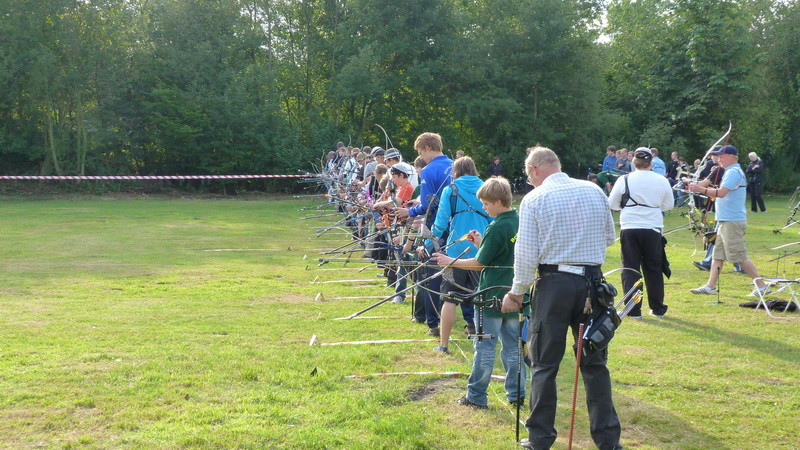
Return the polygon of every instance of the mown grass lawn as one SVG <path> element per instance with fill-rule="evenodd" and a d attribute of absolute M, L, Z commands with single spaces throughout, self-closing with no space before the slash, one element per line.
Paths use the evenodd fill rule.
<path fill-rule="evenodd" d="M 372 303 L 374 299 L 336 299 L 344 297 L 387 294 L 375 270 L 316 270 L 317 252 L 346 243 L 346 237 L 330 233 L 316 239 L 314 230 L 336 221 L 331 217 L 301 220 L 312 213 L 297 208 L 314 205 L 318 199 L 285 197 L 213 198 L 28 198 L 16 196 L 0 200 L 0 447 L 90 447 L 515 448 L 513 411 L 503 402 L 502 384 L 491 385 L 489 411 L 476 411 L 453 404 L 465 392 L 466 378 L 417 376 L 347 379 L 345 375 L 408 371 L 470 371 L 471 342 L 458 342 L 451 357 L 432 352 L 433 342 L 351 346 L 308 346 L 312 335 L 321 343 L 356 340 L 424 338 L 425 327 L 403 319 L 335 321 Z M 674 274 L 667 284 L 668 318 L 625 321 L 611 345 L 610 367 L 625 446 L 647 448 L 792 448 L 800 445 L 795 426 L 800 416 L 800 313 L 781 321 L 739 306 L 751 289 L 748 278 L 723 271 L 720 306 L 687 291 L 704 283 L 707 274 L 692 267 L 694 243 L 687 230 L 671 233 L 669 252 Z M 780 265 L 765 262 L 781 253 L 768 248 L 798 240 L 799 226 L 776 236 L 770 231 L 786 222 L 785 198 L 768 200 L 769 213 L 751 215 L 747 235 L 749 252 L 763 274 L 800 277 L 799 257 L 785 258 Z M 567 356 L 560 376 L 559 447 L 565 447 L 574 363 Z M 584 401 L 580 399 L 575 440 L 579 448 L 591 447 Z M 408 317 L 411 306 L 386 303 L 368 315 Z M 606 271 L 619 265 L 619 247 L 610 247 Z M 667 215 L 668 228 L 686 220 L 674 212 Z M 313 280 L 370 280 L 351 283 L 311 284 Z"/>

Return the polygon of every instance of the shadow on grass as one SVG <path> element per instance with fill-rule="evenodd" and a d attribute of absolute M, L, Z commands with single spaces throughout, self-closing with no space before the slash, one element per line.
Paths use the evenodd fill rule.
<path fill-rule="evenodd" d="M 672 317 L 666 317 L 649 323 L 661 327 L 679 330 L 689 333 L 707 341 L 716 343 L 725 342 L 738 348 L 765 353 L 775 358 L 789 362 L 796 363 L 800 357 L 800 350 L 784 341 L 763 338 L 745 334 L 704 323 L 702 324 Z"/>
<path fill-rule="evenodd" d="M 624 446 L 629 447 L 664 448 L 712 448 L 720 450 L 731 448 L 720 442 L 719 438 L 698 429 L 696 425 L 676 415 L 669 410 L 644 401 L 640 398 L 620 393 L 617 389 L 614 394 L 615 407 L 620 411 L 620 419 L 623 425 L 621 440 Z"/>

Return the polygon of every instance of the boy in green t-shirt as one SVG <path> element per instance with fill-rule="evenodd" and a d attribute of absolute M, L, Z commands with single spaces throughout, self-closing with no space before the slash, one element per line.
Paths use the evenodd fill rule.
<path fill-rule="evenodd" d="M 478 291 L 493 286 L 511 286 L 513 279 L 514 248 L 519 222 L 518 212 L 511 208 L 512 196 L 510 184 L 505 178 L 497 177 L 488 179 L 476 194 L 486 211 L 495 220 L 486 228 L 484 237 L 475 231 L 470 232 L 469 240 L 475 243 L 479 250 L 475 258 L 456 260 L 451 266 L 471 270 L 481 270 Z M 502 344 L 501 359 L 507 374 L 505 383 L 506 395 L 509 402 L 514 406 L 519 398 L 524 404 L 527 373 L 524 363 L 521 368 L 521 386 L 517 385 L 518 345 L 520 326 L 517 312 L 509 313 L 501 313 L 484 308 L 483 333 L 494 337 L 474 341 L 476 351 L 472 370 L 468 382 L 468 393 L 456 402 L 462 405 L 483 409 L 488 407 L 488 399 L 487 390 L 494 366 L 496 348 L 498 337 Z M 440 266 L 447 266 L 455 259 L 438 253 L 433 255 Z M 508 289 L 496 289 L 487 293 L 487 298 L 495 297 L 503 298 Z"/>

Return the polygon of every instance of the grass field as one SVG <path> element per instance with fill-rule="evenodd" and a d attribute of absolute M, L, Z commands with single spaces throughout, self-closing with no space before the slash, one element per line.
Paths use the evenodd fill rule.
<path fill-rule="evenodd" d="M 314 230 L 334 222 L 331 217 L 303 220 L 299 207 L 314 205 L 316 199 L 250 197 L 245 199 L 85 198 L 28 198 L 17 196 L 0 199 L 0 433 L 0 448 L 55 447 L 494 448 L 515 448 L 513 410 L 503 402 L 502 384 L 491 384 L 489 411 L 466 409 L 453 402 L 466 392 L 466 377 L 415 376 L 350 379 L 346 375 L 409 371 L 469 371 L 472 354 L 470 342 L 452 344 L 450 356 L 434 353 L 430 342 L 351 346 L 308 346 L 312 334 L 322 343 L 356 340 L 424 338 L 425 326 L 398 319 L 335 321 L 372 303 L 374 299 L 336 299 L 340 297 L 387 294 L 374 270 L 316 270 L 317 252 L 344 244 L 346 237 L 328 234 L 316 239 Z M 751 289 L 748 278 L 723 271 L 721 305 L 707 303 L 711 298 L 692 295 L 687 289 L 703 284 L 707 274 L 692 267 L 694 243 L 687 229 L 669 234 L 673 277 L 666 284 L 669 313 L 665 319 L 626 320 L 611 344 L 609 365 L 626 448 L 797 448 L 800 444 L 795 427 L 800 417 L 800 313 L 781 321 L 739 306 Z M 768 199 L 769 213 L 751 215 L 747 236 L 749 253 L 763 274 L 800 277 L 799 258 L 787 257 L 781 265 L 765 262 L 781 253 L 768 248 L 798 240 L 799 225 L 776 236 L 770 231 L 785 224 L 786 198 Z M 558 448 L 565 448 L 574 362 L 567 356 L 559 377 Z M 584 399 L 578 401 L 576 447 L 591 448 Z M 368 315 L 409 316 L 411 306 L 386 303 Z M 612 246 L 605 270 L 619 266 L 619 247 Z M 667 216 L 668 229 L 686 221 L 674 211 Z M 370 280 L 351 283 L 309 283 L 314 280 Z"/>

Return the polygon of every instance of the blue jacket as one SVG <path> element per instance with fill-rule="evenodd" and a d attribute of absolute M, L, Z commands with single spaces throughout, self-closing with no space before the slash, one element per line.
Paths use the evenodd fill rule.
<path fill-rule="evenodd" d="M 473 229 L 483 234 L 485 229 L 492 220 L 482 208 L 482 204 L 475 194 L 484 182 L 476 176 L 463 176 L 453 181 L 457 188 L 458 196 L 453 200 L 453 190 L 449 184 L 444 188 L 435 221 L 431 231 L 435 236 L 440 237 L 449 229 L 448 244 L 459 239 Z M 477 254 L 477 249 L 473 243 L 465 240 L 448 248 L 446 254 L 451 257 L 456 257 L 465 249 L 469 249 L 462 257 L 462 259 L 471 258 Z"/>
<path fill-rule="evenodd" d="M 452 182 L 451 174 L 453 162 L 449 157 L 443 155 L 433 159 L 426 167 L 421 170 L 420 193 L 420 204 L 414 207 L 409 210 L 409 216 L 414 217 L 423 216 L 428 208 L 433 197 L 440 197 L 444 188 Z M 437 211 L 431 211 L 432 215 Z"/>
<path fill-rule="evenodd" d="M 617 159 L 615 156 L 606 156 L 602 164 L 602 171 L 613 171 L 615 170 L 615 166 Z"/>

